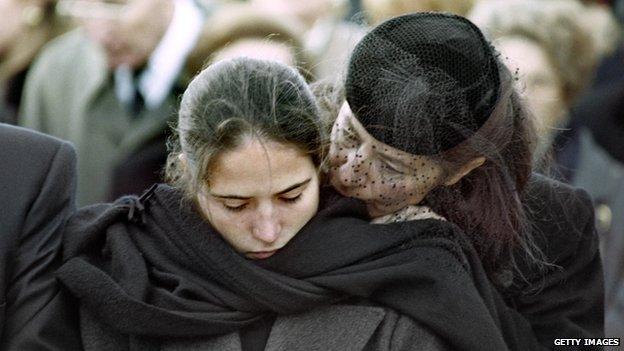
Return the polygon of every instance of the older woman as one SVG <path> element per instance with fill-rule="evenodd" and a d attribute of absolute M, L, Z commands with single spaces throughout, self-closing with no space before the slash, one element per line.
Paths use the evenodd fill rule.
<path fill-rule="evenodd" d="M 536 338 L 543 348 L 550 349 L 557 338 L 597 337 L 603 334 L 603 293 L 602 272 L 594 226 L 592 205 L 587 193 L 532 173 L 532 156 L 536 141 L 531 118 L 515 89 L 512 76 L 476 26 L 460 16 L 430 13 L 417 13 L 388 20 L 375 28 L 358 44 L 351 59 L 346 84 L 347 105 L 343 107 L 332 129 L 330 178 L 332 183 L 342 194 L 364 200 L 370 215 L 386 222 L 429 216 L 425 205 L 463 230 L 479 256 L 479 260 L 489 279 L 503 297 L 512 315 L 531 324 L 532 331 L 515 340 L 506 337 L 507 346 L 523 349 L 539 348 L 533 342 Z"/>

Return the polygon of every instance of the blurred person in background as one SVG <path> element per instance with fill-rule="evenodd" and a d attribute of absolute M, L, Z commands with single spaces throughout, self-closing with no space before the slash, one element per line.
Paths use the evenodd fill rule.
<path fill-rule="evenodd" d="M 250 4 L 258 11 L 275 17 L 288 19 L 302 26 L 304 32 L 303 41 L 305 49 L 314 61 L 315 79 L 320 80 L 328 80 L 335 81 L 345 72 L 350 54 L 358 41 L 364 36 L 366 28 L 353 22 L 348 22 L 344 19 L 350 11 L 351 5 L 348 0 L 250 0 Z"/>
<path fill-rule="evenodd" d="M 539 163 L 551 149 L 556 131 L 566 125 L 569 109 L 590 81 L 599 58 L 601 49 L 596 43 L 590 29 L 582 20 L 586 13 L 586 9 L 580 2 L 573 0 L 523 0 L 501 1 L 480 1 L 472 10 L 469 16 L 486 34 L 501 53 L 510 69 L 518 74 L 521 83 L 525 86 L 524 95 L 535 117 L 539 140 L 535 156 L 535 160 Z"/>
<path fill-rule="evenodd" d="M 246 4 L 228 4 L 213 13 L 209 18 L 210 25 L 209 30 L 198 45 L 198 49 L 189 59 L 189 64 L 198 71 L 213 62 L 226 59 L 243 56 L 257 59 L 277 61 L 297 68 L 307 81 L 311 81 L 315 75 L 314 61 L 308 54 L 303 45 L 303 28 L 294 22 L 276 18 L 265 12 L 259 11 L 253 6 Z"/>
<path fill-rule="evenodd" d="M 133 0 L 117 2 L 79 0 L 58 2 L 59 11 L 80 20 L 81 28 L 60 37 L 45 48 L 27 76 L 20 114 L 20 124 L 74 142 L 78 157 L 78 204 L 83 205 L 105 200 L 111 188 L 111 173 L 115 164 L 148 143 L 152 139 L 163 133 L 172 114 L 177 94 L 183 90 L 182 81 L 185 75 L 185 63 L 200 37 L 205 23 L 206 10 L 190 0 Z M 149 172 L 157 180 L 159 169 L 153 169 Z"/>
<path fill-rule="evenodd" d="M 620 24 L 615 52 L 604 59 L 598 67 L 592 86 L 583 95 L 571 110 L 569 123 L 557 137 L 556 150 L 556 158 L 563 177 L 572 184 L 585 188 L 593 198 L 596 210 L 596 227 L 601 239 L 601 251 L 604 264 L 605 278 L 605 332 L 608 337 L 624 337 L 624 149 L 622 141 L 624 140 L 624 46 L 622 39 L 622 29 Z M 617 1 L 614 5 L 617 12 Z"/>
<path fill-rule="evenodd" d="M 0 122 L 17 124 L 17 112 L 19 108 L 25 76 L 33 60 L 44 44 L 69 28 L 69 23 L 55 14 L 54 8 L 56 1 L 52 0 L 0 0 L 0 12 L 3 18 L 0 24 Z"/>
<path fill-rule="evenodd" d="M 60 287 L 54 275 L 55 270 L 60 266 L 62 234 L 67 220 L 75 209 L 74 199 L 76 158 L 74 150 L 69 143 L 26 129 L 0 123 L 0 326 L 0 350 L 79 350 L 80 338 L 78 331 L 78 317 L 71 307 L 73 303 Z"/>
<path fill-rule="evenodd" d="M 442 12 L 449 12 L 463 16 L 469 12 L 476 0 L 362 0 L 362 7 L 370 24 L 374 26 L 389 18 L 413 12 L 427 11 Z"/>

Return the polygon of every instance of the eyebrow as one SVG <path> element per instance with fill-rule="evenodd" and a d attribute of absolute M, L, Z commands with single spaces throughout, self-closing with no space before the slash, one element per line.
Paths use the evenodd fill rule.
<path fill-rule="evenodd" d="M 311 181 L 311 177 L 301 182 L 294 184 L 283 190 L 279 191 L 276 195 L 282 195 L 307 184 Z M 212 196 L 217 198 L 226 199 L 230 199 L 247 200 L 251 198 L 252 197 L 248 197 L 237 195 L 231 194 L 223 195 L 211 193 Z"/>

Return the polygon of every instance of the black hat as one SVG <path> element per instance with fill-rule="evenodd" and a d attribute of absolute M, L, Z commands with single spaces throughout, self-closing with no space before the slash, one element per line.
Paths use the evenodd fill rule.
<path fill-rule="evenodd" d="M 477 27 L 465 18 L 456 15 L 437 13 L 414 13 L 393 18 L 377 26 L 358 43 L 350 59 L 346 84 L 346 96 L 351 109 L 359 120 L 373 137 L 393 147 L 418 155 L 431 155 L 454 147 L 474 134 L 488 118 L 498 98 L 500 82 L 497 61 L 494 50 Z"/>

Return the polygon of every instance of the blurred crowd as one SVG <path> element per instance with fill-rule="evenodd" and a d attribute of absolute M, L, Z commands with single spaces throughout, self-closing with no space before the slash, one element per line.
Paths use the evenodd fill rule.
<path fill-rule="evenodd" d="M 309 82 L 326 81 L 329 85 L 342 82 L 352 48 L 370 27 L 394 16 L 417 11 L 446 11 L 466 16 L 483 30 L 514 73 L 526 101 L 530 104 L 540 137 L 535 160 L 536 170 L 583 188 L 593 196 L 597 229 L 600 234 L 606 286 L 606 335 L 624 337 L 624 42 L 622 36 L 624 1 L 528 0 L 254 0 L 243 1 L 189 0 L 0 0 L 0 121 L 30 128 L 73 142 L 78 154 L 78 205 L 112 200 L 123 194 L 137 194 L 161 179 L 167 156 L 167 142 L 181 93 L 194 75 L 211 62 L 240 55 L 277 60 L 298 68 Z"/>

